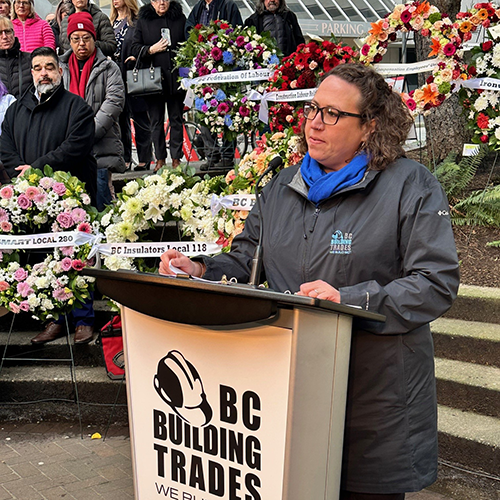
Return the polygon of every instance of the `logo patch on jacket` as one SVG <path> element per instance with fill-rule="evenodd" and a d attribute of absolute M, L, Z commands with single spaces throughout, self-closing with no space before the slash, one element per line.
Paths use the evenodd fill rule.
<path fill-rule="evenodd" d="M 351 254 L 352 238 L 352 233 L 343 233 L 339 229 L 332 234 L 330 246 L 330 254 Z"/>

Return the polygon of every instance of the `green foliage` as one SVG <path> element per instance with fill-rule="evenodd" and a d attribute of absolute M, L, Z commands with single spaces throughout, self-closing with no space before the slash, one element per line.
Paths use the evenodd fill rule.
<path fill-rule="evenodd" d="M 473 192 L 471 195 L 457 203 L 452 208 L 452 222 L 457 225 L 470 225 L 491 226 L 500 227 L 500 185 L 498 185 L 487 189 Z"/>

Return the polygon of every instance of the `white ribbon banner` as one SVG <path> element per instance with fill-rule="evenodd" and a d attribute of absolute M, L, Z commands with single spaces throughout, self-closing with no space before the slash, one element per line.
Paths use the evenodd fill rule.
<path fill-rule="evenodd" d="M 186 78 L 181 80 L 181 85 L 187 92 L 184 102 L 185 106 L 191 107 L 194 99 L 194 95 L 191 87 L 198 84 L 222 83 L 233 82 L 248 82 L 269 80 L 274 71 L 269 69 L 258 69 L 254 70 L 246 70 L 215 73 L 204 76 L 191 79 Z"/>
<path fill-rule="evenodd" d="M 224 196 L 219 198 L 218 196 L 214 194 L 211 200 L 210 206 L 213 217 L 223 208 L 233 210 L 250 211 L 255 203 L 255 194 L 237 194 Z"/>
<path fill-rule="evenodd" d="M 384 76 L 401 76 L 411 74 L 415 74 L 433 71 L 439 62 L 437 59 L 429 59 L 431 60 L 421 61 L 413 63 L 389 64 L 379 63 L 373 65 L 374 69 L 380 74 Z"/>
<path fill-rule="evenodd" d="M 216 243 L 198 242 L 151 242 L 129 243 L 108 243 L 98 245 L 98 252 L 106 256 L 115 256 L 132 258 L 159 257 L 168 250 L 174 249 L 188 256 L 194 256 L 202 254 L 214 254 L 219 253 L 222 247 Z"/>
<path fill-rule="evenodd" d="M 60 232 L 48 233 L 32 234 L 20 236 L 19 235 L 13 236 L 6 235 L 0 237 L 0 250 L 13 249 L 26 249 L 49 248 L 56 248 L 61 247 L 76 246 L 88 243 L 93 244 L 97 236 L 76 230 L 71 232 Z"/>
<path fill-rule="evenodd" d="M 265 123 L 268 123 L 268 102 L 283 102 L 304 101 L 308 101 L 313 98 L 318 88 L 313 88 L 311 89 L 302 89 L 286 91 L 280 91 L 265 93 L 261 98 L 261 106 L 259 112 L 259 119 Z M 251 97 L 249 98 L 257 101 Z"/>
<path fill-rule="evenodd" d="M 456 81 L 457 86 L 456 91 L 461 87 L 459 86 L 472 89 L 491 90 L 496 91 L 500 91 L 500 79 L 486 77 L 484 78 L 478 78 L 467 80 Z"/>

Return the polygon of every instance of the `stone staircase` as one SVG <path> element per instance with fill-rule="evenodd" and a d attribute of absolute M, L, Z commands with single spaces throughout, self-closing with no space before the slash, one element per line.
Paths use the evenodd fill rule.
<path fill-rule="evenodd" d="M 438 482 L 432 488 L 443 493 L 450 494 L 455 491 L 459 482 L 468 476 L 472 482 L 480 483 L 476 490 L 472 488 L 466 496 L 459 492 L 452 498 L 500 500 L 500 290 L 461 285 L 457 300 L 450 311 L 431 325 L 435 343 L 439 425 L 439 452 L 442 473 Z"/>
<path fill-rule="evenodd" d="M 124 383 L 120 388 L 120 382 L 110 380 L 106 374 L 100 346 L 95 341 L 85 345 L 72 345 L 72 353 L 75 367 L 73 375 L 71 368 L 71 355 L 66 336 L 41 346 L 33 346 L 29 340 L 41 329 L 41 323 L 32 319 L 27 315 L 19 315 L 15 319 L 7 350 L 6 356 L 15 360 L 5 361 L 0 372 L 0 422 L 10 421 L 35 422 L 45 421 L 56 422 L 63 421 L 78 422 L 79 418 L 75 395 L 77 390 L 80 403 L 81 415 L 84 424 L 106 424 L 111 414 L 113 422 L 127 424 L 126 392 Z M 111 318 L 112 314 L 104 301 L 95 301 L 96 317 L 96 328 L 100 328 Z M 3 354 L 12 320 L 12 313 L 0 318 L 0 358 Z M 116 399 L 117 405 L 113 411 L 111 410 Z M 16 358 L 29 358 L 27 362 Z M 76 391 L 72 376 L 76 379 Z M 69 342 L 74 342 L 72 333 Z"/>

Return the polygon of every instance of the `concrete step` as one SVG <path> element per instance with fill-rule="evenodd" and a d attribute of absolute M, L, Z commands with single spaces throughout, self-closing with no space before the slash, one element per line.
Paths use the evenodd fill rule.
<path fill-rule="evenodd" d="M 36 360 L 59 359 L 69 359 L 71 356 L 68 344 L 67 336 L 65 336 L 43 345 L 35 345 L 31 344 L 31 339 L 39 332 L 25 331 L 19 332 L 12 332 L 10 336 L 6 333 L 0 335 L 0 356 L 3 356 L 5 351 L 5 357 L 11 358 L 9 361 L 5 361 L 4 366 L 21 365 L 30 365 L 38 363 Z M 102 354 L 100 345 L 96 344 L 95 340 L 88 344 L 77 345 L 73 344 L 73 334 L 70 334 L 69 341 L 71 344 L 74 359 L 76 364 L 82 366 L 104 366 Z M 12 358 L 26 358 L 30 360 L 20 360 L 18 361 Z M 8 340 L 7 350 L 4 349 Z M 97 338 L 96 332 L 93 339 Z"/>
<path fill-rule="evenodd" d="M 500 469 L 500 418 L 478 415 L 472 412 L 448 407 L 443 405 L 438 405 L 439 453 L 440 458 L 455 463 L 464 465 L 470 468 L 487 472 L 498 476 Z"/>
<path fill-rule="evenodd" d="M 438 402 L 443 405 L 488 416 L 500 418 L 500 368 L 453 360 L 436 358 L 436 372 L 437 380 Z"/>
<path fill-rule="evenodd" d="M 500 288 L 481 287 L 470 285 L 461 285 L 459 291 L 457 299 L 450 310 L 446 313 L 445 317 L 472 321 L 494 323 L 500 324 Z"/>
<path fill-rule="evenodd" d="M 483 323 L 475 321 L 469 321 L 447 318 L 440 318 L 431 324 L 431 329 L 433 333 L 436 356 L 451 359 L 492 366 L 500 367 L 500 324 L 492 323 Z"/>

